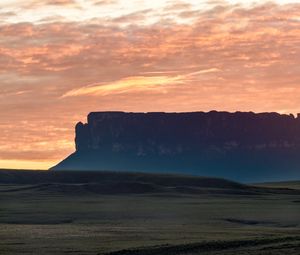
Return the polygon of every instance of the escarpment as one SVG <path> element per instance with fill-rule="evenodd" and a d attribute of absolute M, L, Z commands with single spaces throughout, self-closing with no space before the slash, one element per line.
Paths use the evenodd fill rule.
<path fill-rule="evenodd" d="M 169 113 L 158 112 L 148 113 L 101 112 L 93 112 L 88 115 L 88 120 L 86 124 L 79 122 L 76 126 L 76 152 L 53 168 L 59 170 L 100 170 L 158 172 L 174 172 L 188 174 L 205 175 L 229 178 L 241 181 L 251 181 L 285 179 L 291 179 L 300 177 L 300 116 L 286 115 L 275 113 L 264 113 L 240 112 L 232 113 L 211 111 L 213 112 Z"/>

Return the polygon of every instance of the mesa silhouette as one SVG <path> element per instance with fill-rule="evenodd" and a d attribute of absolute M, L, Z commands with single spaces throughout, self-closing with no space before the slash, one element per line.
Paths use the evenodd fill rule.
<path fill-rule="evenodd" d="M 89 114 L 87 125 L 80 122 L 76 125 L 76 151 L 53 168 L 53 170 L 90 170 L 127 171 L 142 172 L 179 173 L 227 178 L 238 181 L 253 182 L 300 179 L 300 113 L 296 118 L 292 115 L 269 113 L 238 112 L 234 113 L 212 111 L 210 112 L 168 113 L 159 112 L 147 113 L 104 112 L 94 112 Z"/>

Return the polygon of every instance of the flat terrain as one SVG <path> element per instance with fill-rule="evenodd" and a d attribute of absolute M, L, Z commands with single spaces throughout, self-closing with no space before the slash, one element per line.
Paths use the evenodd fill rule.
<path fill-rule="evenodd" d="M 257 187 L 244 185 L 220 179 L 181 176 L 119 173 L 68 173 L 16 171 L 0 171 L 0 255 L 25 254 L 82 254 L 141 255 L 204 254 L 279 255 L 283 254 L 300 255 L 300 191 L 295 188 L 295 183 L 276 186 L 275 184 Z"/>
<path fill-rule="evenodd" d="M 262 183 L 256 184 L 256 186 L 261 187 L 278 188 L 283 188 L 296 189 L 300 190 L 300 181 L 290 181 L 288 182 L 274 182 Z"/>

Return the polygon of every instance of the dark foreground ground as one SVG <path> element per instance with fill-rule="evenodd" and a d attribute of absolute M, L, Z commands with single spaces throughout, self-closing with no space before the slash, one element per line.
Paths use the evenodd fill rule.
<path fill-rule="evenodd" d="M 157 255 L 187 254 L 191 255 L 202 254 L 213 255 L 217 254 L 266 255 L 300 255 L 300 182 L 263 184 L 258 187 L 244 185 L 219 179 L 179 176 L 115 173 L 51 173 L 20 171 L 0 171 L 0 255 L 25 254 L 66 254 Z"/>

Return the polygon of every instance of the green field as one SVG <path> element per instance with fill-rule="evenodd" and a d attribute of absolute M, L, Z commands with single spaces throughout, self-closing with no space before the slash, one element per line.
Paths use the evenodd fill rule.
<path fill-rule="evenodd" d="M 91 174 L 89 180 L 72 173 L 64 175 L 36 173 L 34 177 L 28 177 L 32 172 L 0 171 L 0 255 L 25 254 L 127 254 L 153 255 L 176 254 L 235 254 L 250 255 L 255 254 L 270 255 L 289 254 L 293 255 L 300 254 L 300 190 L 294 189 L 295 183 L 280 185 L 280 189 L 247 186 L 216 179 L 177 176 L 132 174 L 107 174 L 103 175 Z M 80 183 L 79 179 L 84 179 L 85 183 Z"/>

